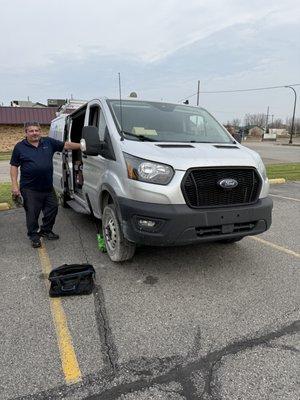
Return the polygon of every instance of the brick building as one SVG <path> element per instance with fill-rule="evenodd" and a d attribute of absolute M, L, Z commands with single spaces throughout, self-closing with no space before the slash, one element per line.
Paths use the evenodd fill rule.
<path fill-rule="evenodd" d="M 10 151 L 18 141 L 20 141 L 24 136 L 24 123 L 30 121 L 38 122 L 41 126 L 44 135 L 48 134 L 50 123 L 53 118 L 55 118 L 57 109 L 56 107 L 22 107 L 0 106 L 0 151 Z"/>

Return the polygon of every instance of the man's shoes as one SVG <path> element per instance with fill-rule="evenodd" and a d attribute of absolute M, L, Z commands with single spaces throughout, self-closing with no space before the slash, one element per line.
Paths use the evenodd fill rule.
<path fill-rule="evenodd" d="M 40 231 L 39 233 L 40 237 L 42 237 L 48 240 L 55 240 L 59 239 L 59 235 L 58 235 L 51 231 L 50 232 L 46 232 Z"/>
<path fill-rule="evenodd" d="M 33 248 L 37 248 L 41 247 L 41 242 L 39 238 L 33 238 L 35 239 L 31 239 L 31 243 Z"/>

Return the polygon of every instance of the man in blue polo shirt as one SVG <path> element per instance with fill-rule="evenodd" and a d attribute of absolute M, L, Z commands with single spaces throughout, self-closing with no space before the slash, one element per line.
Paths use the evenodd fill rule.
<path fill-rule="evenodd" d="M 15 145 L 10 162 L 10 172 L 12 184 L 12 192 L 14 196 L 22 195 L 26 214 L 27 234 L 35 248 L 41 246 L 40 236 L 52 240 L 60 239 L 52 230 L 58 210 L 58 202 L 53 187 L 53 154 L 58 151 L 60 152 L 64 149 L 72 150 L 76 150 L 80 149 L 80 144 L 72 142 L 63 142 L 47 137 L 41 137 L 41 130 L 39 124 L 35 122 L 25 123 L 25 139 Z M 42 224 L 40 228 L 38 220 L 41 210 L 43 214 Z M 18 167 L 21 173 L 20 182 L 20 189 L 18 185 Z"/>

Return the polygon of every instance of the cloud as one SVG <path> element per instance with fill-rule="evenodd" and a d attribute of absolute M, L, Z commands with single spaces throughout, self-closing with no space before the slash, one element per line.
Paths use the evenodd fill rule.
<path fill-rule="evenodd" d="M 281 2 L 267 0 L 262 4 L 257 0 L 241 5 L 239 0 L 228 0 L 225 5 L 224 0 L 190 0 L 186 3 L 179 0 L 132 0 L 125 2 L 121 0 L 87 0 L 83 2 L 79 0 L 54 0 L 50 2 L 46 0 L 2 0 L 2 22 L 0 28 L 0 36 L 5 38 L 1 47 L 1 69 L 12 69 L 21 60 L 22 71 L 35 67 L 47 66 L 52 63 L 56 56 L 71 52 L 75 60 L 88 58 L 92 50 L 102 55 L 115 55 L 132 56 L 146 63 L 157 61 L 175 52 L 183 47 L 208 37 L 214 33 L 237 24 L 249 23 L 272 14 L 272 24 L 278 23 L 280 13 L 285 13 L 287 19 L 293 12 L 288 13 L 280 6 Z"/>
<path fill-rule="evenodd" d="M 292 83 L 297 80 L 300 63 L 298 38 L 300 31 L 295 15 L 299 14 L 299 7 L 295 1 L 289 0 L 284 5 L 278 1 L 266 1 L 262 4 L 257 0 L 245 5 L 237 0 L 222 1 L 218 0 L 205 1 L 193 0 L 186 2 L 175 0 L 132 0 L 125 2 L 118 0 L 103 1 L 89 0 L 84 2 L 77 0 L 53 1 L 39 0 L 27 0 L 26 4 L 20 0 L 2 0 L 3 23 L 0 27 L 0 35 L 5 38 L 0 49 L 0 81 L 3 101 L 30 96 L 39 102 L 51 97 L 73 97 L 89 99 L 101 95 L 118 96 L 118 72 L 122 73 L 123 91 L 124 95 L 135 89 L 141 97 L 176 101 L 195 92 L 198 79 L 201 79 L 201 90 L 213 90 L 242 88 Z M 217 111 L 221 120 L 224 115 L 241 116 L 246 112 L 258 112 L 270 105 L 283 115 L 289 112 L 290 98 L 287 93 L 277 97 L 266 93 L 254 96 L 250 93 L 242 96 L 201 96 L 201 102 L 213 112 Z"/>

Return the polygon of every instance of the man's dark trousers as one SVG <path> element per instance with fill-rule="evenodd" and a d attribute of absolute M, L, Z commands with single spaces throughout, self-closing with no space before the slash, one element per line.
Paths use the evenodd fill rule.
<path fill-rule="evenodd" d="M 58 210 L 58 203 L 56 195 L 54 190 L 47 192 L 42 192 L 36 191 L 29 189 L 22 189 L 21 191 L 24 201 L 24 206 L 26 214 L 27 233 L 30 239 L 33 240 L 39 238 L 39 225 L 38 221 L 41 210 L 43 214 L 42 223 L 40 230 L 44 232 L 51 232 L 53 227 Z"/>

